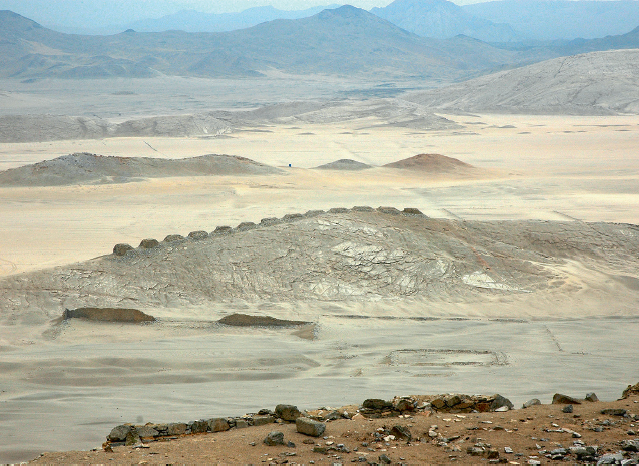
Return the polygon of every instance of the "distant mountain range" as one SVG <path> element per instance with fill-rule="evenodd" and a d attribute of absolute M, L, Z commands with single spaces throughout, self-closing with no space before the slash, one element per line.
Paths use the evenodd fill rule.
<path fill-rule="evenodd" d="M 442 83 L 466 79 L 502 69 L 512 68 L 559 56 L 594 51 L 639 47 L 639 28 L 627 34 L 596 39 L 524 44 L 514 43 L 497 46 L 462 35 L 443 40 L 421 37 L 364 10 L 349 6 L 325 10 L 310 17 L 290 20 L 279 19 L 236 31 L 213 33 L 191 33 L 180 31 L 149 33 L 130 31 L 108 36 L 86 36 L 65 34 L 48 29 L 33 21 L 9 11 L 0 11 L 0 77 L 18 78 L 24 80 L 51 77 L 63 78 L 148 77 L 163 75 L 210 77 L 257 77 L 275 71 L 294 74 L 384 76 L 389 79 L 401 77 L 417 77 L 433 83 Z"/>
<path fill-rule="evenodd" d="M 507 23 L 520 35 L 533 40 L 549 40 L 582 38 L 586 39 L 599 38 L 609 35 L 618 35 L 626 33 L 639 26 L 639 1 L 633 0 L 601 1 L 539 0 L 501 0 L 462 6 L 462 9 L 470 15 L 497 23 Z"/>
<path fill-rule="evenodd" d="M 276 9 L 271 6 L 257 7 L 248 9 L 238 13 L 208 14 L 193 10 L 185 10 L 156 19 L 145 19 L 128 24 L 125 28 L 145 32 L 152 32 L 174 30 L 181 30 L 189 32 L 224 32 L 247 28 L 269 21 L 280 19 L 298 19 L 312 16 L 326 9 L 336 8 L 340 5 L 329 5 L 300 10 L 288 11 Z"/>
<path fill-rule="evenodd" d="M 47 29 L 35 22 L 11 12 L 0 12 L 0 54 L 3 58 L 0 76 L 27 79 L 48 77 L 71 78 L 122 77 L 147 77 L 161 74 L 210 77 L 231 76 L 255 77 L 273 70 L 302 74 L 351 75 L 417 76 L 434 81 L 450 81 L 484 73 L 491 69 L 514 64 L 521 60 L 521 51 L 499 49 L 479 41 L 463 37 L 443 41 L 423 38 L 402 29 L 364 10 L 347 6 L 331 10 L 325 10 L 309 18 L 271 21 L 246 29 L 222 33 L 189 33 L 177 31 L 158 33 L 137 33 L 132 31 L 108 36 L 81 36 L 64 34 Z"/>
<path fill-rule="evenodd" d="M 424 37 L 446 39 L 461 34 L 487 42 L 507 42 L 525 40 L 570 40 L 578 38 L 590 39 L 623 34 L 639 26 L 639 0 L 503 0 L 460 6 L 446 0 L 396 0 L 385 7 L 371 9 L 372 13 L 408 31 Z M 210 13 L 216 3 L 205 0 L 94 0 L 89 2 L 84 0 L 0 0 L 0 10 L 10 10 L 32 19 L 44 26 L 60 32 L 83 34 L 115 34 L 130 29 L 142 32 L 160 32 L 170 30 L 180 30 L 190 32 L 223 32 L 241 29 L 277 19 L 298 19 L 312 16 L 322 10 L 339 6 L 332 5 L 296 11 L 279 10 L 270 6 L 258 7 L 231 13 Z"/>
<path fill-rule="evenodd" d="M 486 19 L 477 17 L 467 12 L 461 7 L 447 0 L 396 0 L 385 8 L 372 8 L 372 13 L 420 36 L 445 39 L 461 34 L 477 39 L 490 42 L 506 42 L 519 40 L 524 37 L 517 33 L 507 24 L 498 24 Z"/>

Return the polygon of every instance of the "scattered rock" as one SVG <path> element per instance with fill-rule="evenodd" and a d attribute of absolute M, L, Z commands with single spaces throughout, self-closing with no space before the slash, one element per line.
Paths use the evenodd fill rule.
<path fill-rule="evenodd" d="M 608 453 L 603 455 L 602 455 L 597 462 L 597 465 L 606 464 L 619 464 L 624 459 L 623 454 L 619 453 L 614 454 L 612 453 Z"/>
<path fill-rule="evenodd" d="M 263 442 L 265 444 L 271 446 L 284 445 L 284 435 L 282 432 L 276 431 L 271 431 L 266 437 Z"/>
<path fill-rule="evenodd" d="M 569 396 L 557 393 L 553 397 L 552 404 L 582 404 L 579 400 Z"/>
<path fill-rule="evenodd" d="M 522 408 L 524 409 L 528 408 L 532 406 L 541 405 L 541 401 L 538 399 L 531 399 L 523 404 Z"/>
<path fill-rule="evenodd" d="M 507 407 L 509 409 L 507 410 L 514 409 L 514 406 L 510 400 L 498 394 L 496 395 L 495 395 L 493 400 L 490 405 L 490 410 L 495 411 L 503 407 Z"/>
<path fill-rule="evenodd" d="M 565 413 L 573 413 L 573 405 L 571 404 L 569 404 L 562 408 L 562 412 Z"/>
<path fill-rule="evenodd" d="M 632 395 L 636 395 L 639 396 L 639 383 L 638 383 L 634 385 L 628 385 L 628 387 L 623 391 L 622 395 L 622 399 L 625 399 Z"/>
<path fill-rule="evenodd" d="M 410 431 L 407 427 L 399 425 L 396 425 L 392 427 L 391 432 L 390 430 L 391 435 L 394 435 L 396 439 L 400 439 L 404 440 L 409 441 L 412 439 L 412 435 Z"/>
<path fill-rule="evenodd" d="M 619 408 L 607 408 L 609 409 L 605 409 L 601 410 L 601 414 L 615 416 L 624 416 L 627 412 L 627 410 Z"/>
<path fill-rule="evenodd" d="M 391 459 L 385 454 L 383 454 L 379 456 L 379 462 L 383 464 L 391 464 Z"/>
<path fill-rule="evenodd" d="M 424 215 L 420 210 L 416 208 L 412 208 L 408 207 L 403 209 L 402 213 L 408 215 L 415 215 L 424 216 Z"/>
<path fill-rule="evenodd" d="M 326 424 L 309 418 L 303 417 L 297 417 L 296 424 L 297 432 L 314 437 L 319 437 L 323 435 L 326 428 Z"/>
<path fill-rule="evenodd" d="M 126 255 L 127 252 L 134 249 L 131 245 L 124 243 L 118 243 L 120 244 L 116 244 L 113 248 L 113 254 L 117 256 L 122 256 Z"/>
<path fill-rule="evenodd" d="M 139 247 L 145 249 L 149 249 L 154 248 L 159 246 L 159 242 L 155 239 L 149 238 L 145 239 L 144 239 L 140 242 Z"/>
<path fill-rule="evenodd" d="M 586 394 L 585 400 L 591 402 L 598 402 L 599 400 L 597 396 L 594 392 L 591 392 Z"/>
<path fill-rule="evenodd" d="M 275 409 L 275 413 L 278 418 L 291 422 L 294 421 L 302 415 L 299 410 L 296 406 L 292 405 L 284 404 L 278 404 Z"/>
<path fill-rule="evenodd" d="M 632 440 L 623 440 L 621 443 L 621 447 L 624 451 L 635 452 L 639 452 L 639 439 L 636 439 Z"/>
<path fill-rule="evenodd" d="M 202 240 L 208 238 L 209 235 L 208 232 L 201 230 L 197 231 L 193 231 L 188 234 L 188 237 L 194 240 Z"/>

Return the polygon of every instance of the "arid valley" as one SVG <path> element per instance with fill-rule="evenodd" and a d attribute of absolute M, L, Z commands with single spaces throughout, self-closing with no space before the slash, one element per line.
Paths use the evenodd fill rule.
<path fill-rule="evenodd" d="M 603 402 L 616 401 L 627 386 L 638 382 L 637 345 L 639 322 L 639 50 L 631 48 L 548 58 L 525 66 L 504 65 L 494 74 L 478 71 L 466 81 L 451 71 L 433 81 L 408 73 L 382 80 L 374 76 L 271 69 L 264 76 L 63 78 L 0 78 L 0 407 L 0 462 L 29 461 L 46 451 L 99 449 L 114 425 L 160 423 L 240 415 L 286 402 L 309 410 L 324 406 L 346 406 L 368 398 L 459 393 L 507 396 L 517 408 L 533 397 L 549 403 L 557 391 L 579 397 L 594 391 Z M 143 312 L 151 321 L 130 323 L 118 317 L 121 309 Z M 72 310 L 103 309 L 100 319 L 74 318 Z M 232 326 L 222 319 L 240 314 L 250 323 Z M 105 461 L 101 458 L 68 457 L 66 461 Z M 623 407 L 639 415 L 636 403 Z M 539 417 L 554 412 L 542 406 Z M 290 324 L 271 325 L 274 318 Z"/>

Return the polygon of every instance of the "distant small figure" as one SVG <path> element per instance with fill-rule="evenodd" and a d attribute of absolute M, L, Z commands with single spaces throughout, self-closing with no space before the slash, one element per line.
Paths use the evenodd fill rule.
<path fill-rule="evenodd" d="M 293 164 L 289 163 L 289 167 L 292 167 L 292 165 Z"/>

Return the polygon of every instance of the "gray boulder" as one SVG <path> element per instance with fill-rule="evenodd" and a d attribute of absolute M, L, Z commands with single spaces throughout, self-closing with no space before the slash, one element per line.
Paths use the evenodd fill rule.
<path fill-rule="evenodd" d="M 213 418 L 208 421 L 208 426 L 210 431 L 213 432 L 219 432 L 226 431 L 230 429 L 230 425 L 228 421 L 226 419 L 222 418 Z"/>
<path fill-rule="evenodd" d="M 376 410 L 392 410 L 394 406 L 390 402 L 380 399 L 366 399 L 361 406 L 365 409 Z"/>
<path fill-rule="evenodd" d="M 340 213 L 346 213 L 350 210 L 349 209 L 341 207 L 336 207 L 338 208 L 333 208 L 329 209 L 328 213 L 333 213 L 331 214 Z"/>
<path fill-rule="evenodd" d="M 188 234 L 188 237 L 192 239 L 193 240 L 202 240 L 208 238 L 209 235 L 208 232 L 201 230 L 197 230 L 199 231 L 193 231 Z"/>
<path fill-rule="evenodd" d="M 150 426 L 137 426 L 136 429 L 139 437 L 142 438 L 147 438 L 156 437 L 160 434 L 157 430 Z"/>
<path fill-rule="evenodd" d="M 113 248 L 113 254 L 117 256 L 123 256 L 129 251 L 134 249 L 131 245 L 124 243 L 118 243 L 120 244 L 116 244 Z"/>
<path fill-rule="evenodd" d="M 167 434 L 172 436 L 179 435 L 184 435 L 186 432 L 187 428 L 187 424 L 185 423 L 170 423 L 167 427 Z"/>
<path fill-rule="evenodd" d="M 208 421 L 204 420 L 196 420 L 189 423 L 191 429 L 191 433 L 193 434 L 200 433 L 206 433 L 208 430 L 209 425 Z"/>
<path fill-rule="evenodd" d="M 131 430 L 133 426 L 125 425 L 120 425 L 113 428 L 110 433 L 107 437 L 107 440 L 114 442 L 121 442 L 126 440 L 126 436 Z"/>
<path fill-rule="evenodd" d="M 541 405 L 541 401 L 538 399 L 531 399 L 523 404 L 522 408 L 526 409 L 532 406 Z"/>
<path fill-rule="evenodd" d="M 211 232 L 211 235 L 222 235 L 229 234 L 233 231 L 232 227 L 228 226 L 217 226 L 213 232 Z"/>
<path fill-rule="evenodd" d="M 506 407 L 510 410 L 514 409 L 514 406 L 510 400 L 498 394 L 496 395 L 495 395 L 493 400 L 490 405 L 490 410 L 493 411 Z"/>
<path fill-rule="evenodd" d="M 150 238 L 146 238 L 148 239 L 144 239 L 140 242 L 139 247 L 145 249 L 149 249 L 157 247 L 159 243 L 156 239 Z"/>
<path fill-rule="evenodd" d="M 352 209 L 352 211 L 359 212 L 372 212 L 374 209 L 372 207 L 368 206 L 354 206 Z"/>
<path fill-rule="evenodd" d="M 296 420 L 296 424 L 297 432 L 314 437 L 319 437 L 323 435 L 326 428 L 326 424 L 320 422 L 315 420 L 303 417 L 298 417 Z"/>
<path fill-rule="evenodd" d="M 264 440 L 264 444 L 271 446 L 284 445 L 284 435 L 282 432 L 276 431 L 271 431 Z"/>
<path fill-rule="evenodd" d="M 636 439 L 632 440 L 623 440 L 621 443 L 621 447 L 624 451 L 635 452 L 639 452 L 639 439 Z"/>
<path fill-rule="evenodd" d="M 286 421 L 290 421 L 291 422 L 295 420 L 302 415 L 299 410 L 296 406 L 292 405 L 284 404 L 280 404 L 276 406 L 275 411 L 276 416 Z"/>
<path fill-rule="evenodd" d="M 253 425 L 255 426 L 259 426 L 268 424 L 276 422 L 275 421 L 275 417 L 270 415 L 255 415 L 257 416 L 253 416 Z"/>
<path fill-rule="evenodd" d="M 594 392 L 593 392 L 586 394 L 585 400 L 591 402 L 598 402 L 599 400 L 597 396 Z"/>
<path fill-rule="evenodd" d="M 605 409 L 601 410 L 601 414 L 605 415 L 618 416 L 625 416 L 627 412 L 627 410 L 620 408 L 607 408 L 609 409 Z"/>
<path fill-rule="evenodd" d="M 413 215 L 424 216 L 424 215 L 420 210 L 416 208 L 412 208 L 408 207 L 403 209 L 402 213 L 406 215 Z"/>
<path fill-rule="evenodd" d="M 581 404 L 581 401 L 577 399 L 567 395 L 557 393 L 553 397 L 552 404 Z"/>
<path fill-rule="evenodd" d="M 253 222 L 241 222 L 236 228 L 237 231 L 245 231 L 253 229 L 254 229 L 258 226 Z"/>
<path fill-rule="evenodd" d="M 182 235 L 176 234 L 172 234 L 166 236 L 163 241 L 164 242 L 170 243 L 171 242 L 176 242 L 181 241 L 185 239 Z"/>

